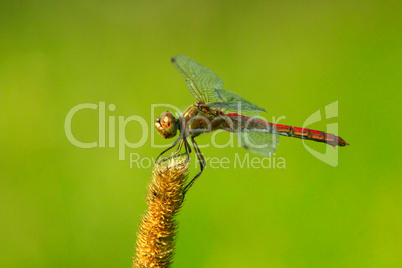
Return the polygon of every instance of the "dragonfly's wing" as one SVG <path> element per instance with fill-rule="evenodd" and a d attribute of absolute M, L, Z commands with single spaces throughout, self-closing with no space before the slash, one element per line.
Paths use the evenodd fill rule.
<path fill-rule="evenodd" d="M 262 111 L 266 112 L 266 109 L 261 108 L 256 105 L 249 102 L 240 96 L 232 92 L 225 90 L 221 90 L 219 96 L 218 102 L 208 104 L 208 106 L 214 109 L 220 110 L 226 113 L 235 113 L 243 115 L 252 117 L 258 115 Z"/>
<path fill-rule="evenodd" d="M 223 86 L 223 83 L 221 79 L 209 69 L 200 65 L 193 60 L 183 55 L 179 55 L 172 58 L 171 60 L 176 69 L 180 72 L 185 79 L 191 93 L 198 101 L 206 103 L 210 103 L 217 102 L 219 96 Z"/>
<path fill-rule="evenodd" d="M 241 132 L 237 133 L 241 146 L 250 151 L 256 154 L 267 156 L 269 156 L 276 151 L 276 148 L 279 141 L 279 136 L 277 131 L 273 128 L 272 133 L 260 132 Z"/>

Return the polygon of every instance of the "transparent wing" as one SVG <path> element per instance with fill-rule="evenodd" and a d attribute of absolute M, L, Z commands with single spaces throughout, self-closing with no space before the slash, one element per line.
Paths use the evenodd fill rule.
<path fill-rule="evenodd" d="M 208 106 L 214 109 L 220 110 L 226 113 L 235 113 L 243 115 L 252 117 L 258 115 L 262 111 L 266 112 L 266 109 L 261 108 L 256 105 L 249 102 L 240 96 L 232 92 L 224 90 L 221 90 L 219 95 L 218 102 L 208 104 Z"/>
<path fill-rule="evenodd" d="M 171 60 L 176 69 L 178 70 L 185 79 L 189 89 L 191 93 L 197 100 L 201 102 L 208 103 L 217 102 L 219 96 L 223 86 L 222 80 L 215 74 L 207 68 L 202 66 L 193 60 L 183 55 L 179 55 L 172 58 Z"/>
<path fill-rule="evenodd" d="M 269 156 L 276 151 L 276 148 L 279 141 L 279 136 L 277 131 L 273 128 L 272 133 L 262 132 L 247 132 L 243 131 L 238 133 L 237 132 L 239 141 L 242 147 L 256 154 L 265 156 Z"/>

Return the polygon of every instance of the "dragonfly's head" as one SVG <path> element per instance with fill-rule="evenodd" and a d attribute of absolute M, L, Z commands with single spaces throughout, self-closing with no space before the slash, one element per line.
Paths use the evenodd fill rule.
<path fill-rule="evenodd" d="M 164 111 L 156 120 L 155 127 L 159 133 L 161 135 L 166 139 L 173 138 L 177 133 L 179 122 L 173 115 L 170 111 Z"/>

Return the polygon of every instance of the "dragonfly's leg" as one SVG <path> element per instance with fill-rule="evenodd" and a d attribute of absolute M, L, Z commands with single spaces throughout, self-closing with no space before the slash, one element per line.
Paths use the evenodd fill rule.
<path fill-rule="evenodd" d="M 170 157 L 177 158 L 175 157 L 180 157 L 186 155 L 186 162 L 190 162 L 189 151 L 191 152 L 191 150 L 189 145 L 186 139 L 182 139 L 179 144 L 178 149 L 173 154 L 173 156 L 167 156 L 162 159 L 161 162 L 168 160 Z M 168 170 L 177 166 L 183 165 L 186 163 L 180 163 L 172 166 L 168 166 L 165 171 L 161 172 L 164 173 L 168 171 Z M 179 154 L 183 146 L 184 143 L 185 149 L 185 153 Z"/>
<path fill-rule="evenodd" d="M 181 151 L 183 144 L 187 143 L 186 142 L 186 140 L 184 139 L 182 139 L 175 153 L 174 152 L 175 155 L 179 153 Z"/>
<path fill-rule="evenodd" d="M 167 156 L 163 157 L 161 161 L 159 163 L 169 160 L 172 157 L 177 157 L 179 156 L 179 152 L 181 151 L 184 141 L 185 140 L 180 140 L 177 150 L 173 153 L 172 152 L 172 156 Z"/>
<path fill-rule="evenodd" d="M 187 157 L 187 161 L 191 160 L 190 159 L 191 148 L 188 142 L 187 141 L 186 139 L 185 141 L 185 151 L 186 151 L 185 153 Z"/>
<path fill-rule="evenodd" d="M 183 139 L 180 143 L 176 152 L 174 153 L 172 157 L 177 158 L 175 157 L 180 157 L 186 155 L 186 162 L 189 162 L 190 160 L 190 158 L 191 148 L 186 139 Z M 185 152 L 181 154 L 179 154 L 183 146 L 184 143 L 185 151 Z M 182 164 L 178 164 L 173 166 L 172 167 L 176 167 L 178 165 L 184 165 Z M 171 167 L 170 167 L 166 170 L 169 170 Z M 165 158 L 167 158 L 166 156 Z"/>
<path fill-rule="evenodd" d="M 196 176 L 190 181 L 190 183 L 185 186 L 183 193 L 183 199 L 184 197 L 184 196 L 189 189 L 194 183 L 199 176 L 200 176 L 204 169 L 206 165 L 205 160 L 201 152 L 200 151 L 198 146 L 193 137 L 191 138 L 192 140 L 193 146 L 199 162 L 200 166 L 200 170 Z"/>
<path fill-rule="evenodd" d="M 177 144 L 181 139 L 181 135 L 179 138 L 175 140 L 175 141 L 170 147 L 166 149 L 156 158 L 155 162 L 157 163 L 159 158 L 166 152 L 173 148 L 173 147 L 177 145 Z"/>

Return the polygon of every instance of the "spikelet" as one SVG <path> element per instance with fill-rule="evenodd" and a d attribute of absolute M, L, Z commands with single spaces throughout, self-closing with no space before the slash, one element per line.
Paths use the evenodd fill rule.
<path fill-rule="evenodd" d="M 170 157 L 169 159 L 159 164 L 155 164 L 152 175 L 152 178 L 148 185 L 148 190 L 147 201 L 148 209 L 142 219 L 137 237 L 136 250 L 136 255 L 133 259 L 133 267 L 170 267 L 174 253 L 175 241 L 175 236 L 177 225 L 174 219 L 180 208 L 182 203 L 184 186 L 187 179 L 189 164 L 184 157 Z"/>

